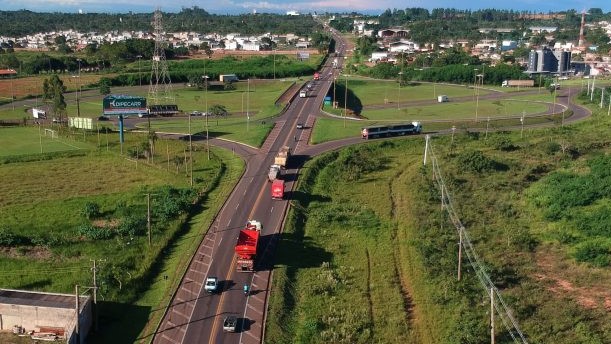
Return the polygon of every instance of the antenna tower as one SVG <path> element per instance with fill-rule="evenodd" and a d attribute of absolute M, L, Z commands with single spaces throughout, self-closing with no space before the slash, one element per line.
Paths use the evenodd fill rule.
<path fill-rule="evenodd" d="M 171 92 L 171 80 L 169 75 L 167 63 L 164 49 L 166 45 L 165 37 L 162 24 L 162 14 L 159 8 L 154 13 L 153 22 L 155 41 L 154 53 L 152 57 L 152 66 L 148 98 L 153 105 L 158 105 L 162 101 L 166 103 L 169 102 L 175 102 Z"/>
<path fill-rule="evenodd" d="M 582 13 L 580 29 L 579 36 L 578 46 L 579 48 L 583 48 L 585 43 L 584 31 L 585 21 L 585 17 L 586 13 L 584 9 L 582 12 Z"/>

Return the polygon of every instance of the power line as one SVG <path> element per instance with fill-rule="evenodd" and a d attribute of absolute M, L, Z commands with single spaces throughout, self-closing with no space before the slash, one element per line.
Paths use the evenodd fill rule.
<path fill-rule="evenodd" d="M 477 278 L 491 300 L 496 300 L 492 305 L 501 320 L 504 327 L 515 342 L 528 343 L 510 309 L 503 299 L 500 292 L 493 283 L 488 274 L 484 265 L 476 253 L 471 240 L 468 230 L 465 228 L 455 210 L 450 192 L 446 186 L 438 160 L 433 150 L 433 146 L 430 139 L 427 134 L 427 142 L 425 150 L 425 158 L 424 162 L 426 166 L 426 156 L 430 156 L 434 181 L 441 194 L 442 209 L 446 211 L 450 221 L 455 227 L 461 239 L 462 250 L 473 268 Z"/>

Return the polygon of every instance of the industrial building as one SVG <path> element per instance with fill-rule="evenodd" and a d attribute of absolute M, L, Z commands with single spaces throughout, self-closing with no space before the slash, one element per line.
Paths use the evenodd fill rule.
<path fill-rule="evenodd" d="M 83 343 L 92 325 L 92 303 L 90 297 L 81 295 L 78 299 L 79 312 L 78 325 L 78 331 L 76 331 L 77 324 L 76 311 L 77 300 L 75 295 L 68 294 L 46 293 L 18 290 L 0 289 L 0 331 L 9 332 L 18 332 L 55 335 L 69 344 Z"/>
<path fill-rule="evenodd" d="M 539 50 L 531 50 L 529 54 L 528 66 L 527 73 L 540 73 L 545 74 L 545 73 L 561 75 L 570 73 L 571 59 L 571 53 L 567 51 L 557 50 L 552 51 L 551 49 L 545 47 Z"/>

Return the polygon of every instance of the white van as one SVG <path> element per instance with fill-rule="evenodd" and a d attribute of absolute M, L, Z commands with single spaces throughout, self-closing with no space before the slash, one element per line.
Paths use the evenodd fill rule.
<path fill-rule="evenodd" d="M 305 90 L 301 90 L 299 96 L 301 98 L 306 98 L 307 96 L 307 91 Z"/>
<path fill-rule="evenodd" d="M 449 100 L 448 96 L 446 95 L 440 95 L 437 97 L 438 103 L 448 102 Z"/>

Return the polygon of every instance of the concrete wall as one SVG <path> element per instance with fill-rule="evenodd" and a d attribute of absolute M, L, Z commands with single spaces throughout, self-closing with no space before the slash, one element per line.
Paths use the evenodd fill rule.
<path fill-rule="evenodd" d="M 0 330 L 7 331 L 11 331 L 14 325 L 22 326 L 27 331 L 32 331 L 41 326 L 65 328 L 66 336 L 71 339 L 70 343 L 76 343 L 76 338 L 73 334 L 75 321 L 75 312 L 74 308 L 59 308 L 0 303 Z M 84 340 L 92 325 L 92 303 L 90 298 L 85 299 L 81 297 L 82 304 L 80 317 L 81 327 L 81 344 Z"/>

